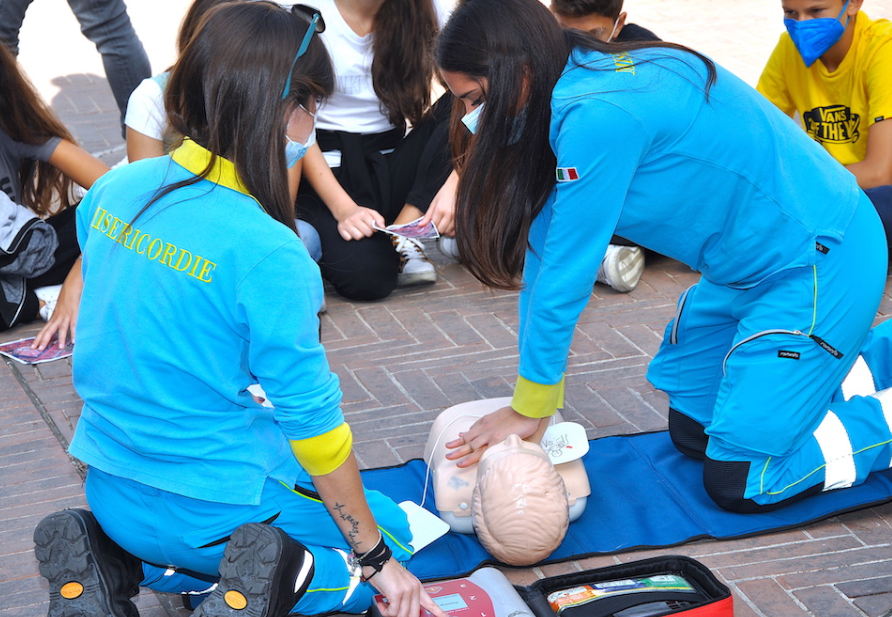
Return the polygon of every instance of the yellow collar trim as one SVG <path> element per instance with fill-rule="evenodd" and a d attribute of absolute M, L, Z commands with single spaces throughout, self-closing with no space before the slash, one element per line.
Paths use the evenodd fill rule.
<path fill-rule="evenodd" d="M 207 168 L 212 156 L 211 152 L 199 145 L 189 138 L 185 138 L 181 146 L 171 153 L 172 160 L 177 163 L 195 175 L 199 175 Z M 226 187 L 253 198 L 246 186 L 242 182 L 232 162 L 222 157 L 218 156 L 206 179 L 216 184 Z"/>

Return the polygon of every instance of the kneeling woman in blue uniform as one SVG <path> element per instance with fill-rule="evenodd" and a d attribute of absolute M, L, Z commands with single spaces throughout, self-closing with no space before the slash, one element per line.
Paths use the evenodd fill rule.
<path fill-rule="evenodd" d="M 450 90 L 466 104 L 465 124 L 475 133 L 461 173 L 457 205 L 457 237 L 464 264 L 486 285 L 515 289 L 521 274 L 518 380 L 511 405 L 482 420 L 452 444 L 449 457 L 470 465 L 490 445 L 512 432 L 529 437 L 562 403 L 567 356 L 576 322 L 588 302 L 600 263 L 612 233 L 679 260 L 702 273 L 701 281 L 685 293 L 647 374 L 653 384 L 668 393 L 670 434 L 680 451 L 704 460 L 704 486 L 719 506 L 738 511 L 764 511 L 820 491 L 852 486 L 874 471 L 888 468 L 892 459 L 892 394 L 879 391 L 892 384 L 883 347 L 889 340 L 882 326 L 870 333 L 886 279 L 887 260 L 882 224 L 853 176 L 753 89 L 700 54 L 676 46 L 653 43 L 606 45 L 577 31 L 561 32 L 546 9 L 536 0 L 470 0 L 457 9 L 438 40 L 436 58 Z"/>
<path fill-rule="evenodd" d="M 223 4 L 211 12 L 172 70 L 165 102 L 172 127 L 187 138 L 169 157 L 148 159 L 117 169 L 93 187 L 78 209 L 78 230 L 84 256 L 84 286 L 74 364 L 74 385 L 85 403 L 69 453 L 88 464 L 86 495 L 92 511 L 68 510 L 49 516 L 34 533 L 41 573 L 50 580 L 51 614 L 136 615 L 131 599 L 139 584 L 167 592 L 200 592 L 220 581 L 195 614 L 268 616 L 366 611 L 376 588 L 390 601 L 384 612 L 395 617 L 417 617 L 421 606 L 443 617 L 415 577 L 399 564 L 411 556 L 407 518 L 393 501 L 363 488 L 352 448 L 351 432 L 340 410 L 341 391 L 318 338 L 322 284 L 319 271 L 296 234 L 286 172 L 312 143 L 316 102 L 332 92 L 334 78 L 326 49 L 314 33 L 323 26 L 319 16 L 265 2 Z M 275 409 L 256 404 L 247 388 L 259 381 Z"/>

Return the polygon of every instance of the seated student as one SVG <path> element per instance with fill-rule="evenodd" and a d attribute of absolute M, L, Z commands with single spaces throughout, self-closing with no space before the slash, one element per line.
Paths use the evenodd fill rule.
<path fill-rule="evenodd" d="M 871 20 L 861 9 L 864 0 L 784 0 L 783 5 L 787 32 L 782 35 L 759 80 L 757 89 L 781 110 L 791 116 L 798 111 L 804 130 L 852 173 L 875 206 L 884 224 L 887 240 L 892 238 L 892 122 L 887 121 L 892 115 L 892 25 L 887 19 Z"/>
<path fill-rule="evenodd" d="M 558 22 L 562 27 L 587 31 L 598 39 L 605 42 L 620 42 L 659 41 L 660 39 L 651 31 L 632 23 L 626 23 L 627 13 L 623 10 L 623 0 L 552 0 L 550 7 Z M 643 249 L 618 236 L 614 236 L 606 252 L 598 272 L 597 281 L 608 285 L 617 291 L 628 292 L 636 288 L 644 269 L 644 253 Z"/>
<path fill-rule="evenodd" d="M 321 36 L 331 54 L 337 79 L 335 94 L 318 112 L 318 146 L 311 147 L 302 165 L 303 176 L 298 199 L 298 215 L 319 230 L 322 246 L 321 273 L 341 296 L 354 300 L 368 301 L 386 298 L 396 287 L 435 283 L 436 271 L 419 240 L 393 237 L 374 228 L 410 222 L 424 215 L 451 172 L 447 122 L 452 103 L 448 93 L 431 105 L 431 91 L 434 67 L 427 51 L 446 15 L 448 0 L 319 0 L 312 4 L 325 16 L 326 30 Z"/>
<path fill-rule="evenodd" d="M 210 11 L 172 70 L 164 102 L 175 131 L 189 137 L 170 156 L 147 159 L 115 169 L 92 188 L 77 211 L 78 236 L 84 251 L 84 284 L 81 336 L 74 354 L 74 385 L 85 404 L 69 452 L 89 466 L 84 489 L 91 510 L 63 510 L 46 517 L 33 533 L 41 574 L 49 580 L 50 615 L 137 615 L 131 599 L 140 584 L 166 592 L 202 591 L 219 581 L 194 615 L 280 617 L 289 614 L 362 613 L 370 607 L 376 590 L 388 599 L 387 617 L 418 615 L 421 608 L 446 617 L 402 564 L 412 554 L 407 516 L 390 498 L 364 489 L 352 448 L 352 435 L 340 408 L 341 392 L 318 338 L 317 312 L 323 296 L 319 270 L 295 234 L 293 202 L 288 192 L 287 169 L 306 153 L 317 102 L 331 93 L 334 81 L 330 59 L 315 33 L 320 16 L 262 1 L 224 3 Z M 258 405 L 246 388 L 257 380 L 276 407 Z"/>
<path fill-rule="evenodd" d="M 5 197 L 0 204 L 0 331 L 37 319 L 38 315 L 48 320 L 53 319 L 66 325 L 58 328 L 62 345 L 68 333 L 67 325 L 77 313 L 77 302 L 71 302 L 67 290 L 60 296 L 60 286 L 69 274 L 76 280 L 80 274 L 79 250 L 76 239 L 74 221 L 76 184 L 87 188 L 109 169 L 106 165 L 77 146 L 70 133 L 41 98 L 20 68 L 14 56 L 4 47 L 0 45 L 0 189 Z"/>

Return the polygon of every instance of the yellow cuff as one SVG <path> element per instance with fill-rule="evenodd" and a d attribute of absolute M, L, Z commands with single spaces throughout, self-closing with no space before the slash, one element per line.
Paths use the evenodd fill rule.
<path fill-rule="evenodd" d="M 343 464 L 352 451 L 352 431 L 345 421 L 343 424 L 324 434 L 307 439 L 290 441 L 292 452 L 302 467 L 312 476 L 322 476 L 334 471 Z"/>
<path fill-rule="evenodd" d="M 540 418 L 552 416 L 558 408 L 562 408 L 564 404 L 564 388 L 565 380 L 563 376 L 558 384 L 550 385 L 538 384 L 528 380 L 521 376 L 518 376 L 517 382 L 511 404 L 512 408 L 520 414 L 532 418 Z"/>

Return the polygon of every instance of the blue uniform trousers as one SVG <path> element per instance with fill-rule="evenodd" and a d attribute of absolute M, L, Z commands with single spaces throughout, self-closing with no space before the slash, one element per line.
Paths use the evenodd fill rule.
<path fill-rule="evenodd" d="M 687 428 L 697 426 L 701 431 L 700 455 L 705 455 L 704 480 L 708 493 L 722 506 L 743 511 L 780 505 L 801 495 L 859 484 L 872 471 L 889 468 L 892 460 L 892 400 L 884 407 L 884 389 L 892 385 L 888 351 L 892 335 L 892 324 L 884 324 L 871 331 L 886 281 L 887 255 L 885 236 L 877 214 L 864 196 L 842 241 L 818 237 L 815 266 L 787 269 L 746 290 L 713 284 L 704 278 L 681 296 L 675 319 L 667 326 L 662 346 L 649 367 L 648 380 L 669 395 L 671 434 L 673 412 Z M 684 453 L 693 454 L 690 443 L 672 436 Z M 855 365 L 847 394 L 840 385 Z"/>
<path fill-rule="evenodd" d="M 267 480 L 259 506 L 233 505 L 199 500 L 160 490 L 90 468 L 87 476 L 86 494 L 89 505 L 105 533 L 129 553 L 143 560 L 144 579 L 141 585 L 160 591 L 171 593 L 204 594 L 218 577 L 218 566 L 230 535 L 236 527 L 251 522 L 268 523 L 284 530 L 308 549 L 315 559 L 315 574 L 307 592 L 292 610 L 303 615 L 313 615 L 333 612 L 360 613 L 370 608 L 375 592 L 371 586 L 352 577 L 345 558 L 351 549 L 328 512 L 310 487 L 294 490 L 274 480 Z M 406 515 L 393 501 L 375 491 L 366 491 L 366 497 L 385 539 L 397 560 L 404 562 L 411 558 L 410 533 Z"/>

